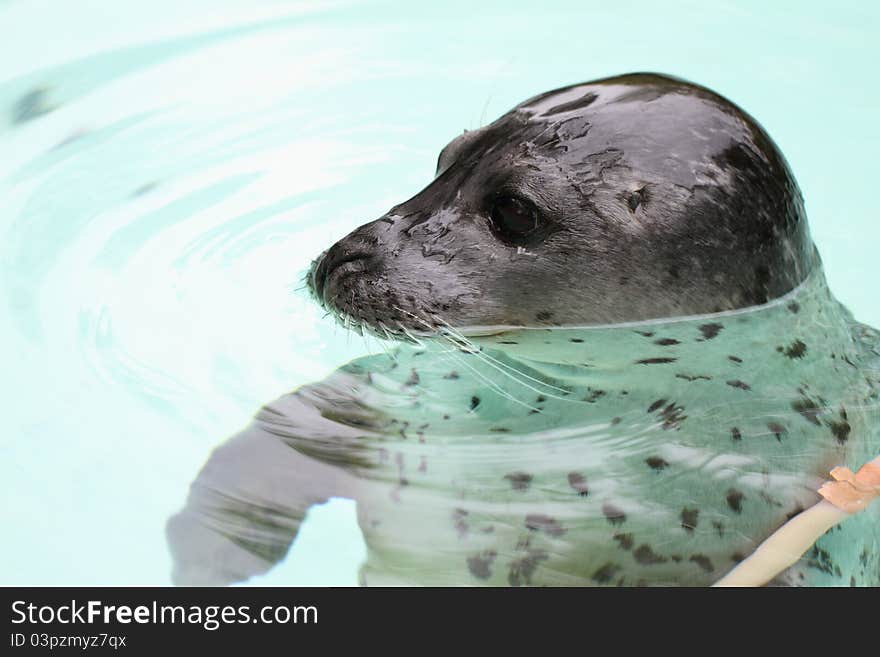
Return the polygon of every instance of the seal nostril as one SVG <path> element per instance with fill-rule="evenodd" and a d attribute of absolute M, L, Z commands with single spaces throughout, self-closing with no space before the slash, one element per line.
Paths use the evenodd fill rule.
<path fill-rule="evenodd" d="M 316 298 L 326 301 L 325 292 L 328 282 L 333 272 L 345 263 L 370 259 L 374 257 L 371 253 L 354 249 L 340 242 L 336 244 L 321 256 L 313 270 L 312 279 L 312 285 Z"/>

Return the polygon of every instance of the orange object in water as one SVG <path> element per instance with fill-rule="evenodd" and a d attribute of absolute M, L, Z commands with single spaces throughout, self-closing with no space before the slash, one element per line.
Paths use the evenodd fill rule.
<path fill-rule="evenodd" d="M 835 467 L 830 474 L 835 481 L 824 483 L 818 493 L 829 502 L 847 513 L 855 513 L 862 510 L 876 497 L 880 494 L 880 457 L 862 466 L 855 474 L 846 467 Z"/>

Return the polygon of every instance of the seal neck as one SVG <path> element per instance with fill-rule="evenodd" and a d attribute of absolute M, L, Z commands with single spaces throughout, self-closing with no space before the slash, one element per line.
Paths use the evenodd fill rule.
<path fill-rule="evenodd" d="M 833 326 L 845 328 L 839 319 L 850 315 L 831 295 L 821 267 L 817 267 L 800 285 L 787 294 L 764 304 L 731 311 L 673 318 L 592 326 L 563 326 L 548 328 L 496 327 L 480 327 L 461 331 L 468 341 L 480 348 L 502 352 L 509 357 L 526 363 L 590 368 L 599 371 L 629 369 L 635 366 L 657 365 L 674 362 L 684 355 L 710 351 L 709 346 L 723 344 L 730 348 L 741 347 L 747 352 L 748 343 L 778 341 L 783 350 L 790 349 L 796 358 L 799 348 L 795 343 L 820 330 L 828 331 Z"/>

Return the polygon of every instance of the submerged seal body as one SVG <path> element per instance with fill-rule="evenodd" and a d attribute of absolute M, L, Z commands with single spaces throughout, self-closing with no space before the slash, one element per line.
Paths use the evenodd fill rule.
<path fill-rule="evenodd" d="M 178 583 L 229 583 L 266 570 L 285 555 L 309 507 L 334 495 L 355 498 L 369 556 L 360 573 L 364 584 L 617 585 L 706 585 L 720 578 L 786 520 L 819 499 L 816 490 L 833 465 L 858 466 L 880 453 L 880 334 L 854 320 L 828 291 L 795 178 L 771 139 L 745 112 L 707 89 L 673 78 L 640 73 L 568 87 L 532 98 L 486 127 L 460 136 L 441 152 L 436 178 L 421 193 L 337 242 L 314 263 L 308 279 L 315 298 L 349 326 L 406 341 L 391 353 L 357 359 L 317 384 L 308 385 L 264 407 L 250 426 L 215 451 L 191 488 L 186 507 L 167 526 Z M 880 523 L 874 508 L 825 535 L 800 562 L 776 579 L 777 584 L 880 584 Z"/>

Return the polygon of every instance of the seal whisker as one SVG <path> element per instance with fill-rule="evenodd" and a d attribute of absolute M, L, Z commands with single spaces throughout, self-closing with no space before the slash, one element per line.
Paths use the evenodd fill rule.
<path fill-rule="evenodd" d="M 454 352 L 450 352 L 450 356 L 459 364 L 469 370 L 484 383 L 492 389 L 498 394 L 506 399 L 526 408 L 530 410 L 538 411 L 540 410 L 528 403 L 517 398 L 490 379 L 476 368 L 465 361 L 467 360 L 458 354 L 458 348 Z"/>
<path fill-rule="evenodd" d="M 480 350 L 480 356 L 507 370 L 514 376 L 518 375 L 543 386 L 563 393 L 568 391 L 563 388 L 547 383 L 529 375 L 503 362 Z M 440 317 L 439 321 L 444 324 L 444 328 L 454 336 L 476 349 L 479 349 L 474 343 L 461 333 L 455 329 Z M 555 398 L 567 401 L 578 401 L 557 396 Z"/>
<path fill-rule="evenodd" d="M 486 353 L 481 348 L 455 329 L 439 316 L 436 320 L 444 325 L 444 330 L 437 333 L 439 338 L 444 338 L 459 349 L 463 347 L 486 364 L 517 383 L 536 393 L 561 401 L 569 403 L 585 403 L 579 399 L 560 396 L 535 387 L 526 382 L 523 378 L 533 381 L 545 387 L 562 392 L 569 392 L 564 389 L 542 381 L 498 360 Z M 430 328 L 435 328 L 425 320 L 401 308 L 395 306 L 396 309 L 423 323 Z"/>
<path fill-rule="evenodd" d="M 473 373 L 487 385 L 500 395 L 509 400 L 530 410 L 539 410 L 517 398 L 487 377 L 477 369 L 466 363 L 464 359 L 456 353 L 449 352 L 449 355 L 462 365 Z M 396 306 L 395 309 L 408 315 L 417 321 L 421 322 L 428 328 L 433 328 L 431 324 L 425 319 Z M 437 337 L 446 340 L 456 347 L 455 352 L 460 351 L 460 345 L 458 345 L 446 335 L 438 332 Z M 480 351 L 476 348 L 472 353 L 479 357 Z M 517 381 L 507 373 L 502 371 L 510 378 Z M 408 332 L 402 325 L 401 330 Z M 424 343 L 419 342 L 420 345 Z"/>

